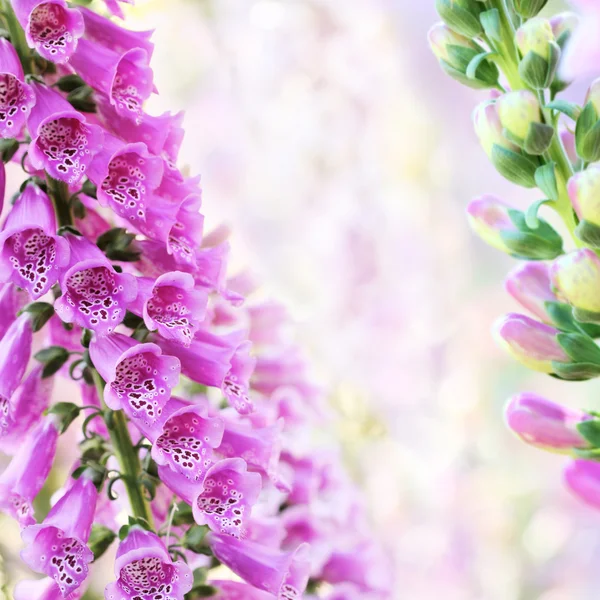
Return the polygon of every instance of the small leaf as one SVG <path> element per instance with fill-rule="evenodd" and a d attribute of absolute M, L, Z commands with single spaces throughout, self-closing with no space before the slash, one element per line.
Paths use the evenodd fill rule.
<path fill-rule="evenodd" d="M 106 526 L 95 523 L 92 527 L 91 533 L 87 544 L 94 555 L 94 561 L 99 559 L 103 555 L 113 542 L 117 536 L 113 531 Z"/>
<path fill-rule="evenodd" d="M 16 139 L 8 138 L 0 139 L 0 154 L 4 163 L 8 163 L 13 157 L 19 149 L 19 143 Z"/>
<path fill-rule="evenodd" d="M 555 169 L 555 165 L 554 161 L 538 167 L 535 173 L 535 181 L 539 189 L 551 200 L 557 201 L 558 197 L 558 190 Z"/>
<path fill-rule="evenodd" d="M 600 367 L 600 349 L 591 338 L 583 334 L 573 333 L 561 333 L 556 336 L 557 341 L 569 357 L 576 363 L 591 363 Z"/>
<path fill-rule="evenodd" d="M 498 42 L 502 42 L 502 36 L 499 10 L 495 8 L 484 12 L 480 16 L 480 21 L 487 36 L 492 40 Z"/>
<path fill-rule="evenodd" d="M 196 553 L 197 553 L 206 548 L 205 537 L 208 532 L 208 526 L 205 526 L 194 525 L 188 529 L 183 539 L 183 543 L 184 547 Z"/>
<path fill-rule="evenodd" d="M 536 186 L 535 173 L 539 164 L 531 158 L 495 144 L 492 149 L 492 161 L 497 170 L 507 179 L 512 182 L 527 188 L 532 188 Z"/>
<path fill-rule="evenodd" d="M 174 515 L 173 521 L 173 525 L 179 526 L 180 525 L 192 524 L 195 522 L 194 519 L 192 509 L 190 505 L 183 501 L 177 504 L 178 508 Z"/>
<path fill-rule="evenodd" d="M 545 108 L 555 110 L 567 116 L 576 121 L 579 117 L 581 113 L 582 109 L 579 105 L 560 99 L 556 99 L 546 104 Z"/>
<path fill-rule="evenodd" d="M 527 153 L 535 156 L 539 156 L 546 152 L 550 146 L 554 135 L 554 128 L 549 125 L 541 123 L 531 123 L 529 129 L 528 134 L 524 142 L 524 148 Z"/>
<path fill-rule="evenodd" d="M 18 314 L 28 313 L 31 315 L 33 332 L 39 332 L 47 322 L 54 314 L 54 309 L 51 304 L 44 302 L 34 302 L 25 306 Z"/>
<path fill-rule="evenodd" d="M 474 57 L 470 62 L 465 73 L 469 79 L 476 79 L 476 73 L 479 67 L 484 60 L 496 54 L 496 52 L 484 52 Z"/>
<path fill-rule="evenodd" d="M 77 74 L 71 74 L 61 77 L 56 84 L 56 85 L 61 91 L 66 92 L 71 92 L 76 89 L 85 86 L 85 82 Z"/>
<path fill-rule="evenodd" d="M 62 435 L 66 431 L 71 423 L 79 416 L 81 408 L 73 403 L 67 402 L 60 402 L 51 406 L 48 410 L 48 414 L 58 415 L 60 422 L 60 426 L 59 430 Z"/>
<path fill-rule="evenodd" d="M 590 363 L 580 363 L 570 364 L 553 361 L 552 364 L 554 373 L 558 378 L 570 381 L 582 381 L 591 379 L 600 376 L 600 366 Z"/>
<path fill-rule="evenodd" d="M 43 349 L 37 352 L 34 356 L 35 359 L 43 363 L 46 363 L 50 361 L 60 357 L 69 356 L 69 352 L 64 347 L 55 345 Z"/>
<path fill-rule="evenodd" d="M 588 221 L 582 220 L 575 229 L 576 236 L 590 246 L 594 248 L 600 248 L 600 227 Z"/>
<path fill-rule="evenodd" d="M 542 199 L 544 200 L 539 200 L 533 203 L 528 209 L 525 216 L 527 225 L 532 229 L 536 229 L 540 226 L 540 221 L 538 217 L 538 210 L 545 204 L 553 202 L 547 199 Z"/>
<path fill-rule="evenodd" d="M 581 422 L 577 425 L 577 429 L 582 436 L 595 448 L 600 448 L 600 420 L 589 420 Z"/>
<path fill-rule="evenodd" d="M 545 310 L 552 322 L 554 326 L 563 331 L 578 333 L 581 331 L 575 322 L 572 313 L 572 307 L 566 303 L 546 301 L 544 305 Z"/>

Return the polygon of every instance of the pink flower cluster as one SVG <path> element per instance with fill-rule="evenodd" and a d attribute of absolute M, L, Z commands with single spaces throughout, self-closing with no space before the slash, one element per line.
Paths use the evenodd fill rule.
<path fill-rule="evenodd" d="M 5 14 L 11 39 L 0 39 L 0 126 L 3 180 L 5 162 L 20 164 L 27 174 L 0 233 L 0 449 L 13 457 L 0 479 L 0 508 L 19 521 L 25 546 L 20 557 L 44 579 L 17 583 L 15 600 L 77 599 L 85 592 L 95 560 L 119 537 L 113 580 L 105 587 L 106 600 L 180 600 L 211 596 L 221 599 L 388 598 L 392 590 L 390 565 L 371 533 L 359 492 L 345 470 L 340 450 L 326 433 L 334 422 L 322 390 L 312 383 L 307 364 L 289 334 L 289 319 L 280 304 L 244 302 L 255 289 L 247 276 L 227 277 L 227 240 L 204 239 L 199 178 L 186 176 L 175 166 L 183 134 L 181 114 L 148 115 L 143 102 L 155 91 L 149 62 L 153 51 L 150 32 L 133 32 L 86 8 L 69 6 L 64 0 L 13 0 Z M 74 421 L 81 424 L 80 444 L 69 448 L 74 468 L 48 515 L 37 515 L 32 505 L 52 469 L 60 437 Z M 78 382 L 81 398 L 51 403 L 54 382 L 62 376 Z M 215 578 L 210 570 L 221 563 L 237 576 L 236 582 Z M 117 2 L 106 2 L 113 15 L 122 16 Z"/>

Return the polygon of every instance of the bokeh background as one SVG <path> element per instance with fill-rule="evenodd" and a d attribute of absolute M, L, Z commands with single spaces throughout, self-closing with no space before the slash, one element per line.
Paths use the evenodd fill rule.
<path fill-rule="evenodd" d="M 187 133 L 180 160 L 203 177 L 203 205 L 208 231 L 224 223 L 231 227 L 234 268 L 250 268 L 264 284 L 264 294 L 285 301 L 298 326 L 298 334 L 340 414 L 339 431 L 352 473 L 365 489 L 376 530 L 395 558 L 398 597 L 407 600 L 589 600 L 597 597 L 600 556 L 600 515 L 576 502 L 561 485 L 563 459 L 523 446 L 503 425 L 502 409 L 507 396 L 528 389 L 569 405 L 600 409 L 595 383 L 567 384 L 525 370 L 505 357 L 490 338 L 490 326 L 496 316 L 516 308 L 501 286 L 514 261 L 486 247 L 469 232 L 463 210 L 469 198 L 491 191 L 518 205 L 537 199 L 502 181 L 479 149 L 470 121 L 471 108 L 486 95 L 462 87 L 445 77 L 427 48 L 426 31 L 437 18 L 430 0 L 139 0 L 128 12 L 131 28 L 156 28 L 153 66 L 160 95 L 152 98 L 148 112 L 185 109 Z M 3 519 L 0 549 L 6 581 L 22 574 L 9 549 L 20 548 L 16 528 Z M 560 2 L 550 2 L 548 13 L 562 8 Z"/>

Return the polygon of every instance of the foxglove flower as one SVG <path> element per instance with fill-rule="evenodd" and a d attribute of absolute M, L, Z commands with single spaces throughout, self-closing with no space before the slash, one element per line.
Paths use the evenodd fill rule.
<path fill-rule="evenodd" d="M 29 85 L 25 83 L 23 70 L 17 54 L 13 46 L 4 38 L 0 38 L 0 138 L 15 138 L 19 136 L 35 102 L 35 94 Z"/>
<path fill-rule="evenodd" d="M 213 598 L 213 600 L 273 600 L 273 595 L 259 590 L 254 587 L 244 583 L 226 580 L 212 580 L 207 583 L 218 590 L 217 594 Z"/>
<path fill-rule="evenodd" d="M 0 342 L 0 405 L 2 409 L 2 413 L 6 414 L 6 408 L 12 395 L 20 384 L 30 358 L 33 332 L 29 313 L 25 313 L 16 318 Z"/>
<path fill-rule="evenodd" d="M 20 287 L 25 288 L 34 300 L 47 293 L 58 279 L 60 270 L 67 265 L 70 255 L 68 242 L 61 236 L 56 235 L 57 224 L 53 207 L 47 195 L 34 184 L 28 184 L 17 200 L 6 221 L 0 236 L 0 280 L 9 281 Z"/>
<path fill-rule="evenodd" d="M 191 569 L 182 561 L 173 562 L 160 538 L 153 533 L 144 530 L 137 526 L 130 528 L 129 532 L 119 546 L 115 562 L 115 575 L 117 580 L 106 587 L 105 592 L 105 600 L 134 600 L 162 598 L 176 600 L 183 600 L 184 595 L 192 589 L 193 579 Z"/>
<path fill-rule="evenodd" d="M 66 598 L 81 586 L 88 574 L 88 565 L 93 559 L 93 554 L 86 544 L 89 538 L 94 517 L 98 493 L 93 481 L 88 477 L 88 473 L 84 472 L 68 491 L 57 501 L 41 524 L 29 526 L 22 531 L 22 537 L 27 547 L 21 552 L 21 558 L 33 570 L 44 574 L 53 579 L 60 589 L 62 596 Z"/>
<path fill-rule="evenodd" d="M 34 523 L 32 502 L 43 486 L 52 468 L 58 437 L 58 427 L 54 416 L 50 415 L 40 422 L 23 441 L 7 468 L 0 477 L 0 508 L 10 513 L 23 526 Z"/>
<path fill-rule="evenodd" d="M 2 339 L 14 321 L 19 311 L 26 305 L 28 297 L 27 293 L 11 283 L 0 285 L 0 340 Z"/>
<path fill-rule="evenodd" d="M 600 508 L 600 463 L 590 460 L 578 459 L 571 462 L 564 471 L 564 479 L 567 486 L 571 491 L 575 495 L 587 504 L 595 508 Z"/>
<path fill-rule="evenodd" d="M 14 600 L 63 600 L 63 596 L 58 585 L 52 578 L 47 577 L 39 580 L 20 580 L 15 587 L 13 594 Z M 67 596 L 65 600 L 80 600 L 85 591 L 85 583 L 72 593 Z"/>
<path fill-rule="evenodd" d="M 138 285 L 139 292 L 135 304 L 131 308 L 132 312 L 142 316 L 146 327 L 152 331 L 157 331 L 161 337 L 189 346 L 200 323 L 204 319 L 208 297 L 206 291 L 195 288 L 194 279 L 190 274 L 176 271 L 161 275 L 154 281 L 149 278 L 138 278 Z"/>
<path fill-rule="evenodd" d="M 550 321 L 546 308 L 546 303 L 559 302 L 553 290 L 548 265 L 542 262 L 524 262 L 511 271 L 505 281 L 506 289 L 514 299 L 542 321 Z"/>
<path fill-rule="evenodd" d="M 216 557 L 236 574 L 248 583 L 275 596 L 280 600 L 300 600 L 308 582 L 310 569 L 309 548 L 308 544 L 303 544 L 291 552 L 283 552 L 244 540 L 235 539 L 228 536 L 213 534 L 209 534 L 210 545 Z"/>
<path fill-rule="evenodd" d="M 152 428 L 160 418 L 163 409 L 171 394 L 171 390 L 178 382 L 180 370 L 179 361 L 175 357 L 163 355 L 161 349 L 154 343 L 138 343 L 131 338 L 118 333 L 106 337 L 94 339 L 90 345 L 90 356 L 96 368 L 106 382 L 104 397 L 105 404 L 114 410 L 124 409 L 126 413 L 139 422 L 141 427 Z"/>
<path fill-rule="evenodd" d="M 34 49 L 45 59 L 54 63 L 64 63 L 69 60 L 76 48 L 79 40 L 84 31 L 84 22 L 81 13 L 76 9 L 69 8 L 65 0 L 12 0 L 12 4 L 16 14 L 24 30 L 29 46 Z"/>
<path fill-rule="evenodd" d="M 555 338 L 561 332 L 550 326 L 538 322 L 523 315 L 513 313 L 499 319 L 495 325 L 494 332 L 500 344 L 515 358 L 530 369 L 551 374 L 554 370 L 552 362 L 568 363 L 572 361 Z"/>
<path fill-rule="evenodd" d="M 62 295 L 55 301 L 55 310 L 62 321 L 72 323 L 94 330 L 100 336 L 110 334 L 124 319 L 127 308 L 137 295 L 137 284 L 134 276 L 126 273 L 117 273 L 102 252 L 93 244 L 84 238 L 68 232 L 65 236 L 69 242 L 70 252 L 69 268 L 64 272 L 61 278 Z"/>
<path fill-rule="evenodd" d="M 239 414 L 246 415 L 254 411 L 254 405 L 249 396 L 249 381 L 256 364 L 256 359 L 251 357 L 249 353 L 252 347 L 252 343 L 248 341 L 238 346 L 231 360 L 231 367 L 224 379 L 221 387 L 224 395 L 230 404 Z"/>
<path fill-rule="evenodd" d="M 15 454 L 26 435 L 40 419 L 43 411 L 48 407 L 54 383 L 53 378 L 42 378 L 43 365 L 37 365 L 26 377 L 7 402 L 0 401 L 0 450 L 7 454 Z"/>
<path fill-rule="evenodd" d="M 139 123 L 142 119 L 142 104 L 151 94 L 153 90 L 153 74 L 151 69 L 148 65 L 149 57 L 147 51 L 142 48 L 137 47 L 122 53 L 116 52 L 102 45 L 84 38 L 79 41 L 77 50 L 70 59 L 70 64 L 84 81 L 91 87 L 107 98 L 119 115 Z"/>
<path fill-rule="evenodd" d="M 223 432 L 223 420 L 217 417 L 209 418 L 207 414 L 206 408 L 194 405 L 185 405 L 168 416 L 159 435 L 153 438 L 152 457 L 161 469 L 168 469 L 182 476 L 194 486 L 202 483 L 207 471 L 213 463 L 213 449 L 221 444 Z"/>
<path fill-rule="evenodd" d="M 577 430 L 577 425 L 592 417 L 585 413 L 559 405 L 533 393 L 522 393 L 510 399 L 505 410 L 506 421 L 510 429 L 514 431 L 521 439 L 527 443 L 544 449 L 567 452 L 571 452 L 574 448 L 583 448 L 590 445 Z"/>
<path fill-rule="evenodd" d="M 102 131 L 99 126 L 88 123 L 81 113 L 77 112 L 60 94 L 35 81 L 31 84 L 36 96 L 36 102 L 28 119 L 28 127 L 32 140 L 29 146 L 28 157 L 33 167 L 37 169 L 44 169 L 52 178 L 74 185 L 80 181 L 86 172 L 94 156 L 100 149 L 103 137 Z"/>

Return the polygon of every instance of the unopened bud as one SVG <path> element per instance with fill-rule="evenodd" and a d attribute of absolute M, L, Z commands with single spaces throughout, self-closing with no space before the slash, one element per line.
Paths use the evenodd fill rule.
<path fill-rule="evenodd" d="M 578 320 L 586 322 L 600 322 L 600 259 L 592 250 L 585 248 L 570 253 L 555 260 L 551 267 L 550 271 L 552 282 L 561 297 L 574 307 L 574 315 Z"/>
<path fill-rule="evenodd" d="M 505 287 L 509 294 L 520 304 L 534 315 L 543 321 L 548 322 L 552 320 L 549 316 L 546 309 L 546 304 L 558 302 L 558 298 L 553 291 L 548 264 L 541 262 L 526 262 L 519 265 L 509 273 L 505 281 Z"/>
<path fill-rule="evenodd" d="M 575 132 L 576 146 L 578 155 L 587 162 L 594 162 L 600 160 L 600 79 L 596 79 L 591 85 L 586 96 L 586 103 L 577 120 Z"/>
<path fill-rule="evenodd" d="M 483 59 L 471 77 L 467 76 L 467 72 L 469 65 L 474 58 L 485 53 L 485 49 L 472 40 L 455 32 L 443 23 L 437 23 L 429 30 L 428 39 L 432 51 L 438 59 L 443 70 L 453 78 L 467 86 L 478 89 L 496 87 L 498 80 L 498 70 L 495 64 Z"/>
<path fill-rule="evenodd" d="M 589 166 L 586 170 L 573 175 L 568 183 L 568 193 L 574 209 L 580 221 L 576 229 L 577 236 L 589 245 L 596 248 L 600 248 L 600 167 Z"/>
<path fill-rule="evenodd" d="M 523 80 L 534 89 L 544 89 L 550 87 L 554 78 L 560 56 L 560 49 L 556 42 L 550 22 L 545 18 L 537 17 L 528 21 L 517 30 L 516 41 L 523 58 L 519 65 L 519 72 Z"/>
<path fill-rule="evenodd" d="M 562 48 L 578 24 L 579 20 L 578 16 L 572 12 L 565 11 L 557 14 L 550 18 L 549 20 L 555 40 L 561 48 Z"/>
<path fill-rule="evenodd" d="M 517 13 L 521 16 L 526 18 L 530 18 L 536 16 L 544 7 L 547 3 L 548 0 L 514 0 L 514 7 Z"/>
<path fill-rule="evenodd" d="M 483 29 L 479 17 L 480 13 L 484 10 L 481 4 L 475 0 L 436 0 L 436 9 L 439 15 L 448 27 L 460 34 L 469 37 L 474 37 L 482 33 Z"/>
<path fill-rule="evenodd" d="M 530 154 L 537 155 L 543 154 L 549 148 L 554 132 L 554 128 L 541 122 L 541 111 L 539 102 L 535 94 L 527 90 L 520 90 L 505 94 L 497 100 L 497 106 L 499 117 L 506 137 Z"/>
<path fill-rule="evenodd" d="M 560 344 L 557 337 L 561 332 L 557 329 L 520 314 L 511 313 L 498 320 L 494 327 L 494 333 L 497 340 L 512 356 L 526 367 L 536 371 L 547 373 L 554 373 L 556 368 L 554 363 L 563 363 L 567 364 L 572 361 Z"/>
<path fill-rule="evenodd" d="M 565 482 L 570 491 L 585 503 L 595 508 L 600 508 L 600 463 L 592 460 L 577 459 L 570 463 L 565 470 L 564 475 Z"/>
<path fill-rule="evenodd" d="M 510 429 L 524 441 L 529 444 L 546 450 L 569 453 L 574 449 L 589 447 L 589 443 L 579 432 L 577 428 L 579 424 L 591 418 L 588 414 L 582 411 L 570 409 L 550 401 L 533 393 L 522 393 L 511 398 L 506 406 L 505 413 L 506 422 Z"/>
<path fill-rule="evenodd" d="M 533 260 L 544 260 L 554 258 L 562 253 L 562 239 L 554 229 L 547 223 L 540 219 L 537 229 L 531 229 L 527 224 L 523 213 L 509 206 L 494 196 L 486 195 L 470 202 L 467 209 L 469 223 L 475 232 L 485 241 L 492 246 L 515 257 L 526 258 Z"/>

